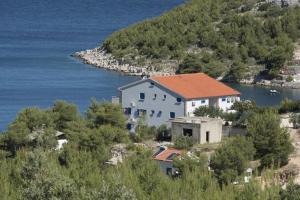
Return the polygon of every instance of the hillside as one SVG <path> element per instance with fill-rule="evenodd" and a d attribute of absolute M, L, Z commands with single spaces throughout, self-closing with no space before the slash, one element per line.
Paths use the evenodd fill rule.
<path fill-rule="evenodd" d="M 94 64 L 101 60 L 100 65 L 110 68 L 110 63 L 118 63 L 111 69 L 120 70 L 126 72 L 134 72 L 157 71 L 171 73 L 205 72 L 214 77 L 222 77 L 228 80 L 237 81 L 254 75 L 266 69 L 270 77 L 275 77 L 283 66 L 293 58 L 294 46 L 300 37 L 300 7 L 280 7 L 276 4 L 261 2 L 254 0 L 191 0 L 156 18 L 139 23 L 118 31 L 109 36 L 103 43 L 101 47 L 91 51 L 89 57 L 85 58 L 86 51 L 76 55 L 83 58 L 89 63 Z M 110 61 L 106 63 L 108 55 Z"/>

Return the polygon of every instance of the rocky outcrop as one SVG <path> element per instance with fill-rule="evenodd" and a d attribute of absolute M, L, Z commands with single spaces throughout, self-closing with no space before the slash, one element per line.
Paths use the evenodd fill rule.
<path fill-rule="evenodd" d="M 300 82 L 295 81 L 289 82 L 288 82 L 284 80 L 264 80 L 264 79 L 260 81 L 255 83 L 257 85 L 269 87 L 278 87 L 278 88 L 280 87 L 285 88 L 300 89 Z"/>
<path fill-rule="evenodd" d="M 293 6 L 300 5 L 300 1 L 298 0 L 268 0 L 265 2 L 272 3 L 273 3 L 279 6 L 283 6 L 281 7 L 288 6 Z"/>
<path fill-rule="evenodd" d="M 125 73 L 129 75 L 150 75 L 148 76 L 157 75 L 168 75 L 175 74 L 176 69 L 171 67 L 164 67 L 159 70 L 156 70 L 155 67 L 151 66 L 152 65 L 146 66 L 134 66 L 126 63 L 122 63 L 122 62 L 116 59 L 110 54 L 101 48 L 95 48 L 95 49 L 77 52 L 72 56 L 74 56 L 79 58 L 83 60 L 85 63 L 93 65 L 97 67 L 106 69 L 120 72 Z"/>

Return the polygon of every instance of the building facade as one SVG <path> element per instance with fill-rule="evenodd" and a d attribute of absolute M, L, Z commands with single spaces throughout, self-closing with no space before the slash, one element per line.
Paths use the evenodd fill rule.
<path fill-rule="evenodd" d="M 190 137 L 193 139 L 194 143 L 202 144 L 213 143 L 217 143 L 221 142 L 222 136 L 222 121 L 221 119 L 202 117 L 182 117 L 180 118 L 176 118 L 176 119 L 172 121 L 171 129 L 172 137 L 172 141 L 175 141 L 177 137 L 184 136 Z"/>
<path fill-rule="evenodd" d="M 144 117 L 146 122 L 149 126 L 159 126 L 163 124 L 166 124 L 170 126 L 169 122 L 177 117 L 194 116 L 195 109 L 201 106 L 211 106 L 219 108 L 225 111 L 231 108 L 234 102 L 240 100 L 240 93 L 220 82 L 202 73 L 196 73 L 194 74 L 188 74 L 168 76 L 152 77 L 135 82 L 119 88 L 120 94 L 120 102 L 124 111 L 128 118 L 128 129 L 133 129 L 138 120 L 142 117 Z"/>

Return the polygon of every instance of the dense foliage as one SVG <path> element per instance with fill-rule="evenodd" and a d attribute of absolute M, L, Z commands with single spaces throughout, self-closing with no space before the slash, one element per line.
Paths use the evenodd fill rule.
<path fill-rule="evenodd" d="M 293 43 L 297 41 L 300 37 L 300 7 L 291 7 L 281 8 L 275 5 L 264 3 L 257 4 L 258 0 L 190 0 L 182 5 L 162 15 L 162 16 L 133 25 L 128 28 L 113 33 L 103 44 L 103 48 L 120 60 L 130 63 L 141 64 L 145 63 L 145 60 L 159 61 L 164 60 L 176 60 L 181 63 L 178 70 L 179 73 L 196 72 L 204 72 L 214 77 L 226 74 L 225 78 L 231 80 L 238 81 L 249 76 L 249 71 L 255 70 L 247 66 L 262 65 L 268 70 L 270 75 L 275 76 L 281 67 L 288 61 L 292 59 L 294 47 Z"/>
<path fill-rule="evenodd" d="M 247 130 L 247 139 L 241 138 L 236 138 L 222 145 L 213 155 L 211 161 L 211 166 L 215 172 L 216 177 L 221 184 L 232 182 L 236 180 L 244 171 L 243 171 L 247 165 L 247 163 L 255 158 L 260 160 L 260 169 L 271 167 L 280 167 L 288 163 L 288 156 L 292 153 L 293 149 L 288 131 L 284 128 L 280 128 L 280 117 L 276 108 L 258 108 L 254 102 L 248 101 L 234 103 L 233 107 L 236 111 L 235 113 L 229 114 L 218 109 L 210 107 L 200 107 L 196 109 L 195 114 L 197 116 L 219 117 L 232 122 L 232 125 L 242 127 Z M 295 114 L 291 119 L 293 123 L 298 124 L 299 122 L 299 116 Z M 294 104 L 291 100 L 288 104 Z"/>
<path fill-rule="evenodd" d="M 201 106 L 197 108 L 196 108 L 194 112 L 195 116 L 204 117 L 209 117 L 213 118 L 222 117 L 224 114 L 223 110 L 219 108 L 212 107 L 206 106 Z"/>
<path fill-rule="evenodd" d="M 287 99 L 284 99 L 280 104 L 279 108 L 278 109 L 279 113 L 284 114 L 282 113 L 295 112 L 300 112 L 300 102 L 299 100 L 295 101 Z"/>
<path fill-rule="evenodd" d="M 152 151 L 142 146 L 135 146 L 130 140 L 124 124 L 125 120 L 120 107 L 109 103 L 101 103 L 93 100 L 87 111 L 85 116 L 80 115 L 75 105 L 60 101 L 56 102 L 52 108 L 44 110 L 37 108 L 27 108 L 21 111 L 5 132 L 0 135 L 0 199 L 13 200 L 17 199 L 28 200 L 58 199 L 67 200 L 82 200 L 105 199 L 109 200 L 156 199 L 229 199 L 278 199 L 291 195 L 280 190 L 279 186 L 274 184 L 262 189 L 260 183 L 254 180 L 244 186 L 234 186 L 230 184 L 219 184 L 230 182 L 243 173 L 244 169 L 253 156 L 254 150 L 251 138 L 234 138 L 221 146 L 213 157 L 211 163 L 216 172 L 212 173 L 207 166 L 208 161 L 206 156 L 201 153 L 195 157 L 185 156 L 181 159 L 177 159 L 173 162 L 180 172 L 180 177 L 171 177 L 163 175 L 157 163 L 152 158 Z M 117 166 L 106 165 L 106 161 L 111 157 L 111 150 L 115 145 L 121 143 L 126 144 L 129 155 Z M 63 131 L 68 141 L 61 150 L 55 150 L 57 143 L 57 130 Z M 155 130 L 158 135 L 163 136 L 168 135 L 168 129 L 163 126 Z M 288 189 L 294 191 L 293 195 L 297 196 L 298 189 L 294 187 Z"/>
<path fill-rule="evenodd" d="M 281 199 L 288 200 L 300 200 L 300 185 L 292 184 L 290 184 L 288 185 L 286 190 L 282 190 L 280 193 Z"/>
<path fill-rule="evenodd" d="M 256 157 L 261 159 L 261 167 L 269 167 L 273 164 L 275 167 L 284 165 L 288 163 L 288 158 L 289 154 L 293 151 L 293 147 L 290 140 L 289 134 L 285 128 L 280 127 L 280 120 L 279 116 L 275 110 L 271 109 L 263 109 L 249 117 L 247 127 L 248 132 L 249 136 L 253 139 L 254 146 L 256 150 Z"/>
<path fill-rule="evenodd" d="M 194 114 L 199 117 L 203 117 L 220 118 L 226 121 L 227 122 L 232 122 L 232 125 L 238 127 L 245 127 L 247 122 L 247 120 L 253 113 L 258 111 L 259 109 L 253 101 L 238 101 L 233 104 L 232 109 L 236 112 L 224 112 L 222 109 L 214 107 L 201 106 L 195 109 Z"/>
<path fill-rule="evenodd" d="M 217 178 L 219 182 L 223 184 L 226 183 L 231 183 L 237 180 L 238 176 L 244 174 L 246 168 L 249 167 L 249 161 L 253 159 L 255 153 L 255 149 L 251 140 L 252 139 L 241 137 L 237 137 L 223 144 L 220 148 L 216 150 L 215 154 L 212 156 L 210 165 L 214 171 Z"/>

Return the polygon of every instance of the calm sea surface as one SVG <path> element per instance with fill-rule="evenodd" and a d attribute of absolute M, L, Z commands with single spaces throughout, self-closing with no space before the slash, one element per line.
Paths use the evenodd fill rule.
<path fill-rule="evenodd" d="M 86 109 L 92 97 L 102 100 L 110 100 L 110 97 L 117 94 L 117 88 L 122 85 L 138 79 L 134 77 L 124 76 L 117 73 L 94 68 L 69 56 L 74 52 L 85 49 L 96 47 L 112 32 L 136 22 L 158 15 L 183 2 L 183 0 L 41 0 L 0 0 L 0 7 L 0 123 L 0 131 L 4 130 L 22 108 L 30 106 L 38 106 L 42 108 L 50 107 L 56 99 L 61 99 L 76 103 L 82 112 Z M 295 99 L 300 97 L 300 90 L 280 90 L 280 95 L 270 96 L 267 89 L 235 85 L 235 87 L 243 93 L 242 97 L 256 100 L 259 105 L 276 105 L 284 96 Z"/>

